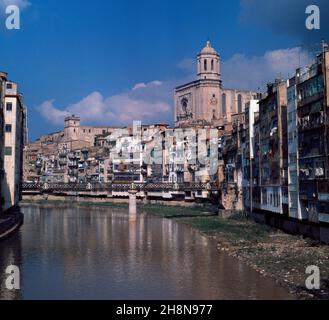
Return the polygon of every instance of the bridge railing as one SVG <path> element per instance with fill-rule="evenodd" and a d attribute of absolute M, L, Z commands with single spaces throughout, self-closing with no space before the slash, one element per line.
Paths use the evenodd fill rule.
<path fill-rule="evenodd" d="M 128 192 L 132 187 L 132 183 L 34 183 L 24 182 L 22 185 L 22 192 L 39 192 L 43 193 L 62 192 Z M 140 192 L 170 192 L 203 191 L 207 191 L 211 192 L 218 191 L 218 186 L 214 183 L 167 183 L 134 183 L 133 188 Z"/>

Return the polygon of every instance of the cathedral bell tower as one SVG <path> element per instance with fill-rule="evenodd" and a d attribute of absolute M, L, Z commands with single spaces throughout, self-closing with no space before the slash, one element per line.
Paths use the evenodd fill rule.
<path fill-rule="evenodd" d="M 221 74 L 221 65 L 220 56 L 212 46 L 210 41 L 207 41 L 206 45 L 197 56 L 197 80 L 179 86 L 175 88 L 175 111 L 174 115 L 175 127 L 184 127 L 209 125 L 213 126 L 220 127 L 232 121 L 232 114 L 240 114 L 244 112 L 244 107 L 246 103 L 253 99 L 256 93 L 247 90 L 237 89 L 225 89 L 222 87 Z"/>
<path fill-rule="evenodd" d="M 198 79 L 203 80 L 220 80 L 220 57 L 218 53 L 216 51 L 211 45 L 210 41 L 207 41 L 206 47 L 202 49 L 202 51 L 198 54 L 197 59 L 197 73 Z"/>
<path fill-rule="evenodd" d="M 175 89 L 175 126 L 180 127 L 198 125 L 212 124 L 218 121 L 221 115 L 221 107 L 222 85 L 220 73 L 220 57 L 216 50 L 211 45 L 210 41 L 207 41 L 206 45 L 197 56 L 197 80 L 177 87 Z"/>

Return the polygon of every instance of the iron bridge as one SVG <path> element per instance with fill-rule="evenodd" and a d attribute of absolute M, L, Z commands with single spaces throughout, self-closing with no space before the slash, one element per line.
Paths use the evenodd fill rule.
<path fill-rule="evenodd" d="M 34 193 L 36 192 L 41 193 L 50 193 L 73 192 L 127 192 L 130 190 L 135 190 L 139 192 L 198 192 L 207 191 L 211 193 L 216 193 L 220 189 L 216 183 L 151 183 L 46 183 L 34 183 L 24 182 L 22 185 L 23 194 Z"/>

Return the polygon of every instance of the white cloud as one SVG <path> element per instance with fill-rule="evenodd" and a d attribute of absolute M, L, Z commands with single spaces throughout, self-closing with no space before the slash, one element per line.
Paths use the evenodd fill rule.
<path fill-rule="evenodd" d="M 259 88 L 264 89 L 267 83 L 275 80 L 275 78 L 282 78 L 284 79 L 294 75 L 296 68 L 311 63 L 311 58 L 307 51 L 305 51 L 298 47 L 295 48 L 283 49 L 268 51 L 262 56 L 253 56 L 249 57 L 242 54 L 236 54 L 222 63 L 222 72 L 223 86 L 229 88 L 251 89 L 256 90 Z"/>
<path fill-rule="evenodd" d="M 190 70 L 187 75 L 175 79 L 162 82 L 158 80 L 146 83 L 142 82 L 133 86 L 131 90 L 115 95 L 107 97 L 96 91 L 83 98 L 78 102 L 61 109 L 55 106 L 54 100 L 48 100 L 43 103 L 37 108 L 43 117 L 49 122 L 57 125 L 61 125 L 65 117 L 70 114 L 79 115 L 83 122 L 90 124 L 97 124 L 117 126 L 123 126 L 131 124 L 135 120 L 140 120 L 144 123 L 151 123 L 164 121 L 171 124 L 173 119 L 173 92 L 175 87 L 188 82 L 196 78 L 194 67 L 192 72 L 192 59 L 185 59 L 181 65 L 186 71 Z M 222 62 L 222 72 L 223 86 L 227 88 L 237 88 L 255 90 L 259 88 L 264 90 L 267 83 L 273 81 L 279 77 L 284 78 L 288 78 L 288 74 L 292 77 L 296 68 L 310 63 L 311 59 L 309 54 L 300 48 L 292 48 L 288 49 L 281 49 L 267 52 L 261 56 L 248 56 L 241 54 L 236 54 L 226 61 Z"/>
<path fill-rule="evenodd" d="M 93 92 L 78 102 L 68 106 L 63 110 L 58 109 L 55 105 L 53 100 L 46 101 L 39 106 L 37 108 L 43 117 L 50 122 L 57 125 L 62 124 L 65 117 L 71 114 L 79 115 L 83 122 L 97 124 L 120 126 L 132 124 L 136 120 L 140 120 L 144 123 L 149 123 L 162 121 L 171 122 L 172 114 L 172 106 L 162 97 L 167 96 L 167 87 L 161 88 L 163 83 L 159 81 L 153 81 L 147 84 L 138 84 L 130 91 L 108 97 L 104 97 L 100 92 Z"/>
<path fill-rule="evenodd" d="M 149 87 L 154 87 L 161 86 L 163 83 L 160 81 L 156 80 L 151 82 L 150 82 L 147 84 L 143 83 L 145 82 L 139 83 L 138 83 L 134 86 L 132 90 L 137 90 Z"/>
<path fill-rule="evenodd" d="M 54 105 L 54 100 L 49 100 L 44 102 L 37 108 L 40 112 L 43 117 L 48 121 L 54 124 L 58 124 L 62 123 L 64 118 L 70 114 L 67 111 L 63 111 L 55 108 Z"/>
<path fill-rule="evenodd" d="M 136 90 L 141 89 L 146 87 L 146 84 L 144 83 L 137 83 L 133 88 L 132 90 Z"/>

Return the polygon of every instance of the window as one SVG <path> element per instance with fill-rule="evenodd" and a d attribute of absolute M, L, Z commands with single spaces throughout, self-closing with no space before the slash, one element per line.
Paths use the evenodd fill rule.
<path fill-rule="evenodd" d="M 226 95 L 224 92 L 222 95 L 222 114 L 225 115 L 226 113 Z"/>
<path fill-rule="evenodd" d="M 188 105 L 188 100 L 185 98 L 183 98 L 181 102 L 182 108 L 182 110 L 186 115 L 187 111 Z"/>
<path fill-rule="evenodd" d="M 211 60 L 211 69 L 213 72 L 214 68 L 214 60 Z"/>
<path fill-rule="evenodd" d="M 262 192 L 262 203 L 263 205 L 267 205 L 267 189 L 263 189 Z"/>
<path fill-rule="evenodd" d="M 11 133 L 12 131 L 12 125 L 8 124 L 6 124 L 5 127 L 5 132 L 7 133 Z"/>
<path fill-rule="evenodd" d="M 12 147 L 5 147 L 5 155 L 7 156 L 11 156 L 12 154 Z"/>
<path fill-rule="evenodd" d="M 7 83 L 6 86 L 7 89 L 12 89 L 12 83 Z"/>
<path fill-rule="evenodd" d="M 242 111 L 242 96 L 240 93 L 238 96 L 238 113 L 241 113 Z"/>
<path fill-rule="evenodd" d="M 12 111 L 12 103 L 6 103 L 6 111 Z"/>
<path fill-rule="evenodd" d="M 207 60 L 204 60 L 204 70 L 207 71 Z"/>

